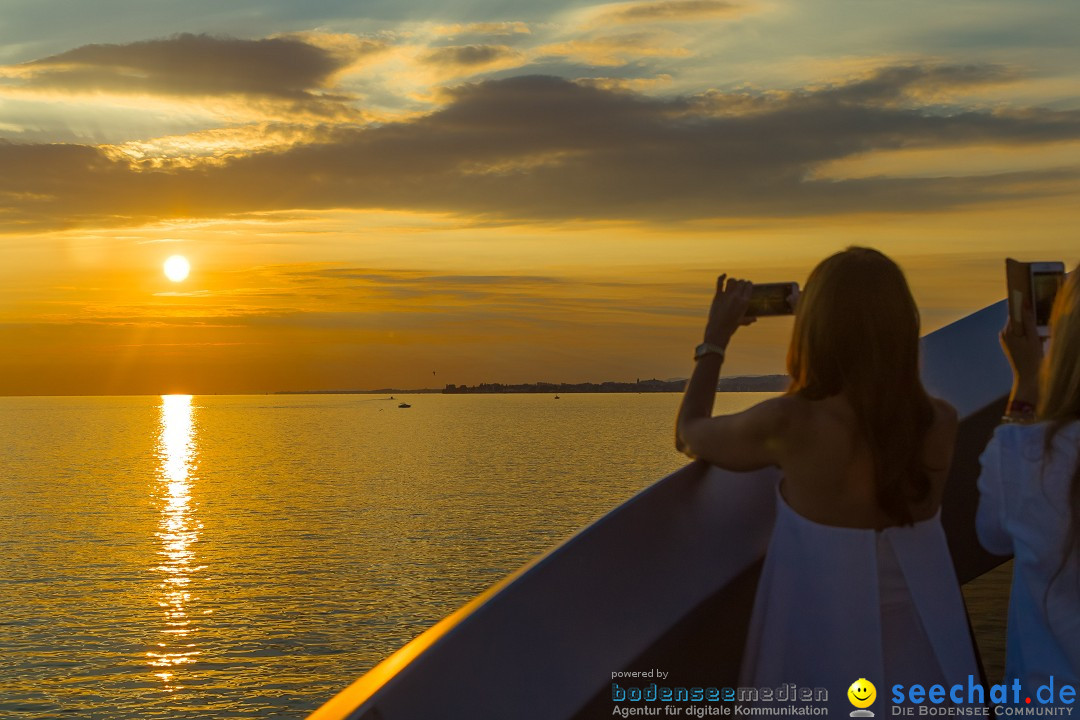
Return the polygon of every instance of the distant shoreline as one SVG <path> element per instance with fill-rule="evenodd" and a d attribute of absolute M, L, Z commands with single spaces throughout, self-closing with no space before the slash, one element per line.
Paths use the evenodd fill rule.
<path fill-rule="evenodd" d="M 636 393 L 683 392 L 686 379 L 665 380 L 651 379 L 632 382 L 607 381 L 599 383 L 548 383 L 544 382 L 519 384 L 483 383 L 473 386 L 450 384 L 441 389 L 433 388 L 410 389 L 394 388 L 384 388 L 372 390 L 310 390 L 278 391 L 270 394 L 281 395 L 333 394 L 473 394 L 560 394 L 583 393 Z M 721 378 L 718 383 L 717 392 L 783 392 L 791 380 L 786 374 Z"/>
<path fill-rule="evenodd" d="M 368 395 L 469 394 L 534 394 L 683 392 L 686 379 L 658 380 L 653 379 L 630 383 L 608 381 L 600 383 L 540 383 L 517 384 L 485 383 L 474 386 L 448 385 L 442 388 L 323 389 L 234 392 L 197 392 L 131 393 L 65 394 L 61 393 L 27 394 L 0 394 L 0 397 L 24 398 L 37 397 L 155 397 L 173 394 L 200 396 L 257 396 L 280 395 L 346 395 L 357 394 Z M 791 379 L 785 375 L 762 375 L 720 378 L 716 392 L 782 392 L 787 389 Z"/>

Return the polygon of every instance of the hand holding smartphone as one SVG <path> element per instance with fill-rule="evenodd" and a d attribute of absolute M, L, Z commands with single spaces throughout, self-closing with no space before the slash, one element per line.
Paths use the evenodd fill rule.
<path fill-rule="evenodd" d="M 783 282 L 779 283 L 753 284 L 750 302 L 745 312 L 747 317 L 755 317 L 789 315 L 795 313 L 795 305 L 799 292 L 799 286 L 797 282 Z"/>
<path fill-rule="evenodd" d="M 1044 339 L 1049 337 L 1049 321 L 1056 294 L 1064 282 L 1065 272 L 1064 262 L 1020 262 L 1010 258 L 1006 258 L 1006 276 L 1010 317 L 1016 326 L 1020 326 L 1024 306 L 1028 304 L 1034 311 L 1036 327 L 1039 337 Z"/>

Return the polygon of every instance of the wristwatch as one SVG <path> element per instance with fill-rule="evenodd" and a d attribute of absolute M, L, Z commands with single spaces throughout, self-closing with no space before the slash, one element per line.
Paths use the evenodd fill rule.
<path fill-rule="evenodd" d="M 725 352 L 725 348 L 721 346 L 712 343 L 704 342 L 697 346 L 694 353 L 694 360 L 696 361 L 709 354 L 716 354 L 720 356 L 721 362 L 724 358 Z"/>

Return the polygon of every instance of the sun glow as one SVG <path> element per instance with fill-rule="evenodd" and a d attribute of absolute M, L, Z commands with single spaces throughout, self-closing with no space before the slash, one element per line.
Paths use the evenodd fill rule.
<path fill-rule="evenodd" d="M 168 279 L 174 282 L 180 282 L 187 278 L 190 272 L 190 264 L 185 257 L 178 255 L 173 255 L 166 260 L 163 267 L 164 273 Z"/>

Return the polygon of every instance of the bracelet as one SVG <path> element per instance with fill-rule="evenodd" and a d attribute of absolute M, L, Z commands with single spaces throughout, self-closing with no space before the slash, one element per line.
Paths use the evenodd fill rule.
<path fill-rule="evenodd" d="M 1001 424 L 1034 424 L 1037 419 L 1033 416 L 1019 416 L 1006 414 L 1001 417 Z"/>
<path fill-rule="evenodd" d="M 1020 400 L 1013 400 L 1007 406 L 1005 414 L 1002 417 L 1002 422 L 1007 423 L 1030 424 L 1036 422 L 1035 406 L 1028 402 Z"/>
<path fill-rule="evenodd" d="M 1006 414 L 1011 415 L 1034 415 L 1035 411 L 1035 406 L 1031 403 L 1021 400 L 1013 400 L 1007 405 Z"/>

